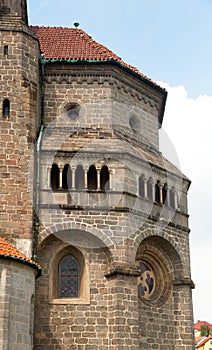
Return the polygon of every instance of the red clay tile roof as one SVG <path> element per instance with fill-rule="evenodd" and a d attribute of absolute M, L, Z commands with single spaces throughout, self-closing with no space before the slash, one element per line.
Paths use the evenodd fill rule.
<path fill-rule="evenodd" d="M 208 329 L 212 329 L 212 324 L 209 323 L 205 321 L 202 321 L 198 320 L 197 323 L 194 324 L 194 329 L 196 330 L 200 330 L 202 325 L 206 325 L 210 328 Z"/>
<path fill-rule="evenodd" d="M 9 243 L 7 241 L 0 237 L 0 258 L 6 258 L 19 261 L 20 262 L 25 263 L 33 267 L 38 270 L 38 275 L 40 275 L 41 271 L 41 267 L 31 259 L 26 256 L 17 249 L 14 247 Z"/>
<path fill-rule="evenodd" d="M 202 347 L 204 345 L 210 340 L 212 339 L 212 336 L 208 336 L 210 337 L 202 337 L 202 339 L 196 344 L 196 348 Z"/>
<path fill-rule="evenodd" d="M 118 56 L 106 47 L 92 39 L 93 38 L 82 30 L 77 28 L 52 27 L 36 26 L 29 26 L 34 35 L 38 38 L 40 45 L 41 52 L 43 53 L 45 59 L 84 61 L 89 61 L 108 62 L 114 61 L 129 69 L 133 72 L 137 74 L 144 79 L 150 82 L 162 90 L 164 90 L 149 78 L 142 73 L 134 67 L 126 63 Z"/>

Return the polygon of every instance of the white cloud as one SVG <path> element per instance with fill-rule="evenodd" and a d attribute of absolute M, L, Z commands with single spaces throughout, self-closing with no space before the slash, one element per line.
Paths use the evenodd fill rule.
<path fill-rule="evenodd" d="M 189 98 L 184 86 L 170 87 L 167 83 L 159 82 L 159 84 L 167 89 L 168 93 L 168 97 L 167 101 L 161 138 L 163 139 L 164 131 L 171 139 L 179 159 L 181 170 L 193 181 L 189 193 L 189 207 L 191 234 L 191 257 L 192 277 L 196 285 L 196 288 L 193 294 L 194 310 L 195 319 L 202 319 L 212 323 L 212 305 L 211 300 L 212 280 L 209 275 L 211 262 L 210 257 L 212 250 L 212 239 L 210 218 L 211 214 L 212 182 L 211 178 L 212 166 L 212 96 L 200 96 L 195 99 Z M 161 148 L 164 154 L 172 161 L 176 163 L 176 153 L 174 156 L 174 151 L 167 150 L 167 143 L 161 142 Z"/>

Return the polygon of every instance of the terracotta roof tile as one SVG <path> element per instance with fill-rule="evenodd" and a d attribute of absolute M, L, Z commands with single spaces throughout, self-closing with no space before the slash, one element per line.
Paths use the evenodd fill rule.
<path fill-rule="evenodd" d="M 52 27 L 36 26 L 29 26 L 34 35 L 38 38 L 40 45 L 41 52 L 43 53 L 45 59 L 65 60 L 88 61 L 99 61 L 104 62 L 113 61 L 117 62 L 143 78 L 148 81 L 159 87 L 156 83 L 139 71 L 139 70 L 123 61 L 123 60 L 109 49 L 103 45 L 97 42 L 90 36 L 82 30 L 77 28 Z M 164 90 L 163 87 L 159 89 Z"/>
<path fill-rule="evenodd" d="M 196 330 L 200 330 L 202 325 L 206 325 L 210 328 L 208 329 L 212 329 L 212 324 L 211 324 L 206 321 L 202 321 L 198 320 L 194 325 L 194 329 Z"/>
<path fill-rule="evenodd" d="M 28 264 L 37 269 L 39 276 L 41 272 L 41 268 L 36 262 L 29 258 L 18 250 L 5 240 L 4 239 L 0 237 L 0 258 L 6 258 L 16 260 L 20 262 Z"/>

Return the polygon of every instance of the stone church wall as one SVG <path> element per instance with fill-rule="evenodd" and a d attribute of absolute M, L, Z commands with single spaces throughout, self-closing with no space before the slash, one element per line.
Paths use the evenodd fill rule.
<path fill-rule="evenodd" d="M 13 350 L 31 350 L 33 342 L 34 320 L 34 305 L 35 283 L 35 269 L 21 263 L 4 259 L 0 259 L 0 338 L 0 348 L 4 350 L 8 349 Z"/>

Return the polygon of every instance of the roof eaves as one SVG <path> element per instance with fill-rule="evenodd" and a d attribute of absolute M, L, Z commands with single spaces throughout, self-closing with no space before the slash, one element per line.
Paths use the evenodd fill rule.
<path fill-rule="evenodd" d="M 36 278 L 40 277 L 42 273 L 42 269 L 41 266 L 37 264 L 37 263 L 33 261 L 29 261 L 21 258 L 22 257 L 17 257 L 9 255 L 4 254 L 0 254 L 0 259 L 3 259 L 15 261 L 22 263 L 31 267 L 32 267 L 37 270 Z"/>
<path fill-rule="evenodd" d="M 51 63 L 70 63 L 79 64 L 92 63 L 96 63 L 111 64 L 116 65 L 120 68 L 131 74 L 148 85 L 154 88 L 163 94 L 163 98 L 160 112 L 159 117 L 159 121 L 160 127 L 161 127 L 163 120 L 164 113 L 167 96 L 167 91 L 163 88 L 149 79 L 131 69 L 124 64 L 114 59 L 107 60 L 91 59 L 86 60 L 74 59 L 66 59 L 48 58 L 50 59 L 43 58 L 42 60 L 44 64 Z"/>

